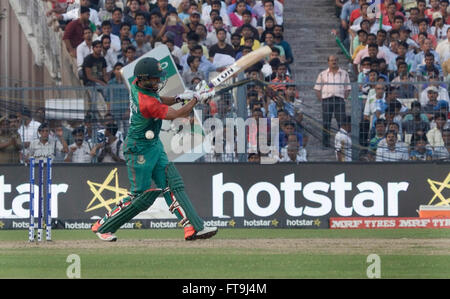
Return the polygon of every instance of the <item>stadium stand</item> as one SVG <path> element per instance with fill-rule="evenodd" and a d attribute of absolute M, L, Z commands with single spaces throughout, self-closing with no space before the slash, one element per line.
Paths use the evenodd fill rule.
<path fill-rule="evenodd" d="M 27 147 L 31 140 L 37 138 L 37 128 L 41 123 L 50 122 L 51 138 L 58 138 L 62 133 L 68 146 L 75 144 L 73 137 L 83 128 L 85 143 L 79 143 L 89 149 L 92 158 L 84 161 L 98 162 L 98 144 L 104 141 L 96 135 L 98 130 L 104 134 L 106 127 L 116 126 L 114 142 L 122 141 L 127 131 L 128 107 L 127 90 L 119 75 L 120 69 L 160 44 L 167 44 L 187 88 L 194 88 L 199 81 L 209 79 L 225 68 L 222 62 L 238 59 L 253 50 L 266 45 L 272 47 L 272 54 L 234 81 L 247 79 L 246 84 L 217 95 L 208 105 L 201 107 L 203 120 L 210 118 L 224 119 L 240 117 L 256 120 L 268 118 L 266 126 L 250 123 L 246 137 L 246 153 L 240 156 L 234 148 L 223 154 L 215 149 L 198 160 L 205 162 L 253 162 L 265 158 L 274 162 L 337 161 L 355 161 L 448 160 L 450 141 L 449 101 L 450 61 L 450 16 L 448 0 L 384 0 L 377 2 L 351 0 L 345 1 L 318 0 L 314 1 L 245 0 L 42 0 L 48 6 L 45 23 L 61 33 L 61 44 L 70 56 L 73 74 L 82 86 L 90 87 L 83 96 L 95 101 L 82 121 L 69 119 L 60 123 L 39 115 L 37 109 L 24 108 L 1 111 L 4 143 L 0 143 L 0 155 L 11 157 L 10 162 L 26 161 Z M 279 146 L 276 151 L 262 152 L 258 141 L 262 133 L 278 137 Z M 109 145 L 116 156 L 120 156 L 121 147 Z M 270 130 L 276 119 L 280 125 L 275 134 Z M 11 126 L 8 134 L 7 126 L 21 120 L 21 127 Z M 224 130 L 216 136 L 226 136 Z M 244 97 L 245 105 L 239 105 Z"/>

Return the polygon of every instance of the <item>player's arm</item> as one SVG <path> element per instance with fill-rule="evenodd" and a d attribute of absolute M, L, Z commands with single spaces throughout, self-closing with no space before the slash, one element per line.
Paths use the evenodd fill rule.
<path fill-rule="evenodd" d="M 191 100 L 186 104 L 180 108 L 181 109 L 176 110 L 170 107 L 168 107 L 168 111 L 166 116 L 164 119 L 168 120 L 172 120 L 183 117 L 188 117 L 190 113 L 194 107 L 197 103 L 197 98 L 194 98 Z"/>
<path fill-rule="evenodd" d="M 162 103 L 169 106 L 173 105 L 177 103 L 176 101 L 176 97 L 161 96 L 160 98 L 161 98 Z"/>

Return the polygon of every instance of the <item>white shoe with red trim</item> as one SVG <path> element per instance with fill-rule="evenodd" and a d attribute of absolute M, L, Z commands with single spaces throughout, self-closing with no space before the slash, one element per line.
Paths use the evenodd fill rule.
<path fill-rule="evenodd" d="M 96 234 L 100 240 L 108 242 L 114 242 L 118 239 L 117 238 L 114 234 L 110 233 L 101 233 L 97 232 Z"/>

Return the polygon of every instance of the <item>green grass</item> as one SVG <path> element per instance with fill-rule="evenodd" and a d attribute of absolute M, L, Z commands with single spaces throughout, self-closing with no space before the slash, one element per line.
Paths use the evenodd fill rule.
<path fill-rule="evenodd" d="M 366 278 L 367 262 L 367 254 L 327 254 L 301 251 L 295 252 L 272 251 L 263 249 L 249 249 L 232 247 L 226 248 L 203 248 L 199 246 L 184 248 L 148 248 L 143 246 L 120 248 L 112 244 L 103 249 L 57 248 L 34 246 L 10 248 L 2 248 L 1 242 L 14 241 L 18 244 L 26 244 L 27 232 L 23 230 L 0 231 L 0 278 L 67 278 L 66 272 L 71 263 L 65 260 L 71 254 L 76 254 L 80 257 L 82 278 Z M 343 238 L 375 239 L 379 238 L 396 239 L 402 238 L 423 239 L 450 238 L 450 229 L 436 229 L 362 230 L 314 230 L 292 229 L 221 229 L 215 239 L 238 239 L 313 238 L 334 239 Z M 409 255 L 397 252 L 393 254 L 380 255 L 382 278 L 450 278 L 450 255 Z M 180 239 L 183 231 L 179 230 L 122 230 L 117 233 L 119 240 L 148 239 Z M 90 240 L 98 242 L 90 231 L 76 230 L 78 231 L 54 230 L 53 235 L 56 244 L 59 240 Z"/>

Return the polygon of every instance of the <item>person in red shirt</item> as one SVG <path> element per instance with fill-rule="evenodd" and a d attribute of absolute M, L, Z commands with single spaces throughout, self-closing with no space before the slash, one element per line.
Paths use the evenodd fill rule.
<path fill-rule="evenodd" d="M 382 14 L 384 15 L 382 23 L 385 25 L 393 27 L 393 26 L 395 19 L 396 16 L 400 16 L 404 18 L 404 14 L 399 11 L 398 11 L 396 3 L 395 3 L 391 2 L 393 3 L 388 4 L 386 14 Z"/>
<path fill-rule="evenodd" d="M 440 4 L 439 0 L 430 0 L 429 2 L 431 7 L 425 11 L 425 14 L 428 18 L 431 24 L 432 20 L 433 21 L 432 17 L 433 13 L 441 11 L 440 10 Z"/>
<path fill-rule="evenodd" d="M 89 27 L 90 23 L 89 21 L 90 13 L 90 8 L 82 6 L 80 9 L 80 17 L 70 22 L 66 27 L 64 33 L 63 38 L 62 38 L 65 44 L 68 51 L 72 57 L 76 58 L 76 47 L 84 41 L 83 34 L 84 29 Z"/>

